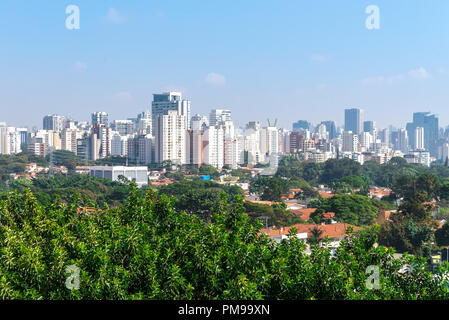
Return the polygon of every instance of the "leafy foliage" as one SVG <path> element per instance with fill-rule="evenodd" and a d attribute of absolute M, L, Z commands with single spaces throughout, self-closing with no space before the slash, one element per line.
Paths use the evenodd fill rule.
<path fill-rule="evenodd" d="M 369 198 L 361 195 L 338 194 L 333 197 L 326 199 L 320 201 L 317 207 L 317 212 L 335 212 L 335 221 L 347 223 L 359 226 L 364 225 L 369 225 L 377 217 L 378 211 L 378 207 L 376 202 Z"/>
<path fill-rule="evenodd" d="M 449 297 L 442 275 L 447 269 L 438 270 L 435 275 L 425 269 L 425 261 L 409 256 L 395 260 L 392 250 L 373 246 L 377 237 L 376 230 L 350 235 L 333 254 L 326 246 L 312 246 L 310 255 L 305 253 L 305 244 L 294 236 L 278 245 L 260 233 L 243 212 L 242 198 L 237 197 L 230 205 L 223 194 L 219 205 L 213 211 L 211 223 L 206 223 L 194 215 L 176 211 L 174 199 L 149 189 L 143 197 L 133 183 L 126 204 L 89 213 L 79 212 L 78 207 L 86 205 L 76 194 L 68 204 L 56 199 L 49 205 L 41 205 L 29 190 L 9 194 L 6 200 L 0 200 L 0 298 L 7 299 L 277 299 L 445 299 Z M 68 290 L 65 285 L 67 277 L 66 266 L 76 265 L 80 271 L 80 289 Z M 371 290 L 366 285 L 366 267 L 376 264 L 380 269 L 380 288 Z M 414 266 L 411 271 L 405 274 L 398 271 L 406 264 Z"/>

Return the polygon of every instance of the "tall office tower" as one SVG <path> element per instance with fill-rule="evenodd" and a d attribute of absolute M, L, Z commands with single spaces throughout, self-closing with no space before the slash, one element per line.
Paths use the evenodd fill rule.
<path fill-rule="evenodd" d="M 43 129 L 46 130 L 52 130 L 59 133 L 63 130 L 64 126 L 64 117 L 59 115 L 48 115 L 43 118 Z"/>
<path fill-rule="evenodd" d="M 369 132 L 372 136 L 374 140 L 377 138 L 377 130 L 375 121 L 364 121 L 363 124 L 363 132 Z"/>
<path fill-rule="evenodd" d="M 206 116 L 202 116 L 198 114 L 195 114 L 191 119 L 191 129 L 194 130 L 204 130 L 209 124 L 208 118 Z"/>
<path fill-rule="evenodd" d="M 135 133 L 135 128 L 136 130 L 135 124 L 133 121 L 129 120 L 115 120 L 112 122 L 111 129 L 117 132 L 121 135 L 127 135 Z"/>
<path fill-rule="evenodd" d="M 174 164 L 181 165 L 186 163 L 186 125 L 187 123 L 185 115 L 179 114 L 177 110 L 169 110 L 164 114 L 157 114 L 154 119 L 155 123 L 154 129 L 155 141 L 155 163 L 161 163 L 164 161 L 169 160 Z"/>
<path fill-rule="evenodd" d="M 422 127 L 417 127 L 415 130 L 415 136 L 414 140 L 415 144 L 414 146 L 414 150 L 425 150 L 425 129 Z"/>
<path fill-rule="evenodd" d="M 177 111 L 179 115 L 184 116 L 186 121 L 185 126 L 186 130 L 190 128 L 190 120 L 191 116 L 190 114 L 191 104 L 189 100 L 182 99 L 182 94 L 179 92 L 168 92 L 160 94 L 153 94 L 152 110 L 153 128 L 155 128 L 156 118 L 159 115 L 165 115 L 169 111 Z"/>
<path fill-rule="evenodd" d="M 336 126 L 334 121 L 324 121 L 320 123 L 323 124 L 326 126 L 326 130 L 329 134 L 329 139 L 331 140 L 337 137 L 337 133 Z"/>
<path fill-rule="evenodd" d="M 361 133 L 363 129 L 362 125 L 363 125 L 363 109 L 353 108 L 351 109 L 345 109 L 345 131 L 351 131 L 355 134 L 359 134 Z"/>
<path fill-rule="evenodd" d="M 306 130 L 310 130 L 310 123 L 308 121 L 304 120 L 298 120 L 297 122 L 293 123 L 293 124 L 292 128 L 293 132 L 303 131 Z"/>
<path fill-rule="evenodd" d="M 104 112 L 93 112 L 91 116 L 91 122 L 92 127 L 96 126 L 97 125 L 103 125 L 107 127 L 109 127 L 109 120 L 108 113 Z"/>
<path fill-rule="evenodd" d="M 214 109 L 210 112 L 209 119 L 209 124 L 210 126 L 214 126 L 222 124 L 226 121 L 232 121 L 232 115 L 231 110 L 218 109 Z"/>
<path fill-rule="evenodd" d="M 295 154 L 301 151 L 304 139 L 303 135 L 299 132 L 291 132 L 290 135 L 290 149 L 289 153 L 291 154 Z"/>
<path fill-rule="evenodd" d="M 152 152 L 153 136 L 149 135 L 136 135 L 129 137 L 127 144 L 127 154 L 128 158 L 132 163 L 136 163 L 138 165 L 147 165 L 153 162 L 151 156 Z"/>
<path fill-rule="evenodd" d="M 376 127 L 375 125 L 375 121 L 364 121 L 363 124 L 363 131 L 366 132 L 372 133 Z"/>
<path fill-rule="evenodd" d="M 417 112 L 413 114 L 413 122 L 407 124 L 406 128 L 408 133 L 410 147 L 414 148 L 416 146 L 415 135 L 415 131 L 418 126 L 424 128 L 424 146 L 429 153 L 430 151 L 430 155 L 436 157 L 438 153 L 437 141 L 439 136 L 439 124 L 438 117 L 434 114 L 429 113 L 431 112 Z"/>
<path fill-rule="evenodd" d="M 24 145 L 28 144 L 30 135 L 27 128 L 17 128 L 16 131 L 18 131 L 20 135 L 20 142 L 21 146 Z"/>
<path fill-rule="evenodd" d="M 204 145 L 203 154 L 204 163 L 212 166 L 220 170 L 224 165 L 224 131 L 222 126 L 208 126 L 204 132 L 204 136 L 203 141 Z"/>
<path fill-rule="evenodd" d="M 87 160 L 91 159 L 91 155 L 90 154 L 91 150 L 90 146 L 91 140 L 91 136 L 88 132 L 84 132 L 81 137 L 82 138 L 77 139 L 76 144 L 77 142 L 77 149 L 76 153 L 78 157 L 87 161 Z"/>
<path fill-rule="evenodd" d="M 194 166 L 198 168 L 204 163 L 203 155 L 204 141 L 204 130 L 197 130 L 193 129 L 187 131 L 186 142 L 186 163 L 190 165 Z M 193 120 L 192 122 L 192 128 L 193 126 Z"/>
<path fill-rule="evenodd" d="M 357 152 L 358 150 L 358 135 L 354 133 L 351 131 L 344 131 L 343 134 L 343 142 L 342 151 L 345 152 Z"/>

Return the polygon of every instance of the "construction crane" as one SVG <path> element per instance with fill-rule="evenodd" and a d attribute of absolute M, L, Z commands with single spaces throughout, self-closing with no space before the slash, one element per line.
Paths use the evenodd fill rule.
<path fill-rule="evenodd" d="M 276 117 L 273 127 L 276 127 L 278 120 Z M 271 127 L 271 123 L 269 119 L 267 119 L 268 125 L 270 127 Z"/>

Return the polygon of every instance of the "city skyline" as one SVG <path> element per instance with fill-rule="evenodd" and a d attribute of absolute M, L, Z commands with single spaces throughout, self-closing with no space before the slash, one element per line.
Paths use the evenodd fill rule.
<path fill-rule="evenodd" d="M 112 119 L 122 119 L 150 108 L 152 92 L 179 91 L 192 103 L 192 113 L 206 114 L 212 109 L 232 109 L 235 123 L 241 126 L 254 119 L 254 114 L 261 115 L 258 120 L 264 124 L 266 118 L 279 120 L 279 126 L 290 129 L 295 119 L 306 119 L 316 124 L 323 120 L 333 120 L 340 126 L 344 123 L 343 108 L 360 108 L 365 110 L 365 119 L 374 120 L 379 127 L 405 127 L 413 112 L 429 111 L 439 116 L 441 126 L 449 125 L 449 117 L 444 111 L 449 100 L 449 67 L 445 54 L 449 48 L 445 35 L 449 29 L 444 13 L 449 11 L 449 2 L 436 0 L 431 7 L 419 1 L 360 1 L 353 3 L 283 1 L 274 3 L 266 1 L 248 2 L 237 5 L 193 2 L 137 3 L 124 4 L 117 1 L 102 1 L 92 2 L 81 0 L 70 3 L 80 7 L 80 30 L 67 30 L 65 24 L 67 3 L 42 4 L 19 1 L 0 4 L 0 34 L 4 48 L 0 54 L 2 109 L 2 120 L 13 126 L 40 126 L 42 114 L 62 114 L 81 122 L 92 110 L 107 111 Z M 365 27 L 366 9 L 371 4 L 380 8 L 380 30 L 370 30 Z"/>

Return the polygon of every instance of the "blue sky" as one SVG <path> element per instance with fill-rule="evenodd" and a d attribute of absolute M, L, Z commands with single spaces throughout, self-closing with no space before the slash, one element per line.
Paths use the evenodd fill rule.
<path fill-rule="evenodd" d="M 339 124 L 343 123 L 344 107 L 363 107 L 367 119 L 376 121 L 381 128 L 390 124 L 399 127 L 411 120 L 413 111 L 429 111 L 439 114 L 442 127 L 449 124 L 448 102 L 449 96 L 449 0 L 384 0 L 247 1 L 151 1 L 73 0 L 67 1 L 5 0 L 0 2 L 0 120 L 16 126 L 42 126 L 42 117 L 49 113 L 63 114 L 77 120 L 88 120 L 92 111 L 107 111 L 113 119 L 130 118 L 149 107 L 153 93 L 171 90 L 182 91 L 185 97 L 192 101 L 192 113 L 207 114 L 211 108 L 230 108 L 239 126 L 251 120 L 278 119 L 279 124 L 288 129 L 297 119 L 306 119 L 315 123 L 322 120 L 334 120 Z M 72 3 L 80 8 L 80 30 L 67 30 L 65 8 Z M 367 5 L 377 5 L 380 9 L 380 30 L 368 30 L 365 26 Z"/>

